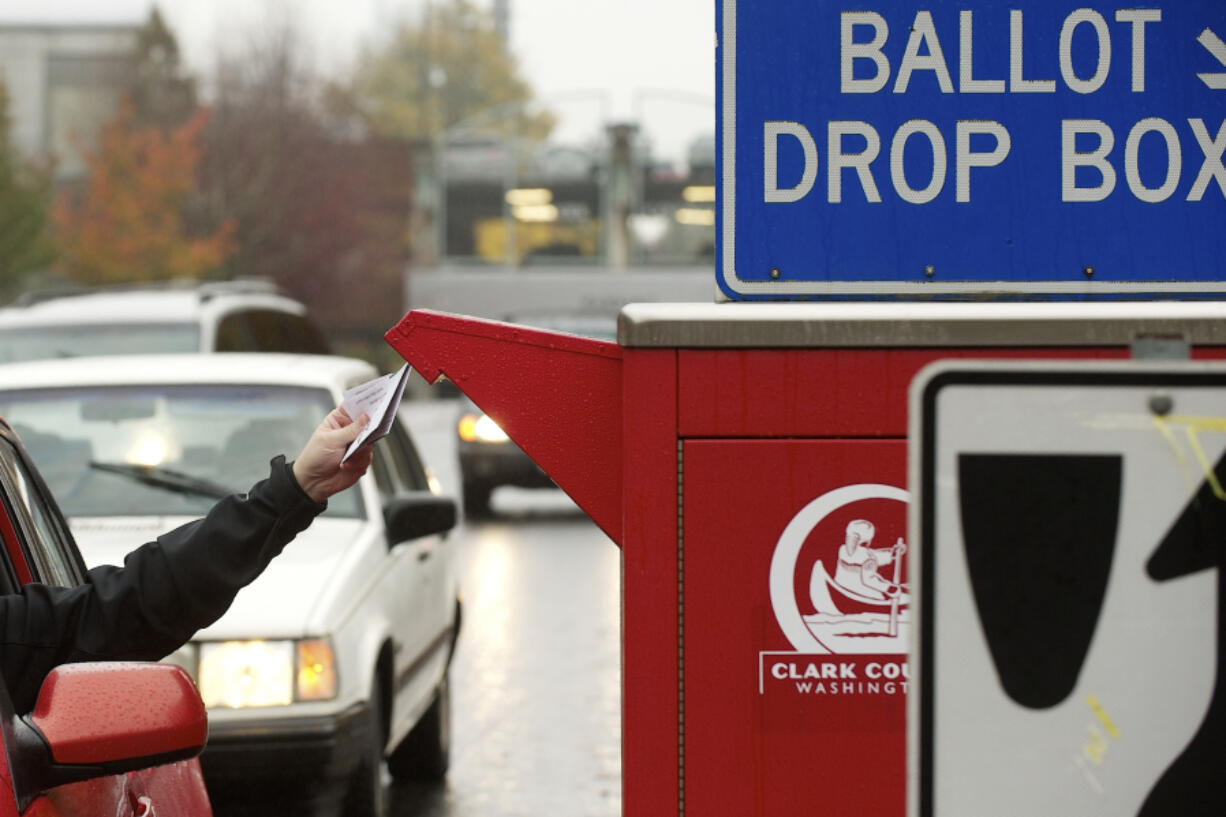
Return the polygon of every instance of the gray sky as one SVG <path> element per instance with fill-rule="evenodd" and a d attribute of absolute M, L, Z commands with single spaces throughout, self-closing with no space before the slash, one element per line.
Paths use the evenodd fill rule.
<path fill-rule="evenodd" d="M 595 134 L 602 120 L 640 117 L 661 156 L 680 158 L 689 139 L 714 130 L 714 0 L 511 0 L 511 45 L 539 98 L 560 116 L 557 139 L 575 142 Z M 253 29 L 289 18 L 298 22 L 322 73 L 343 75 L 363 43 L 377 42 L 389 20 L 418 14 L 423 0 L 159 0 L 159 6 L 180 40 L 188 66 L 203 71 L 220 45 L 239 43 Z M 40 0 L 0 0 L 0 22 L 131 22 L 145 19 L 152 0 Z"/>

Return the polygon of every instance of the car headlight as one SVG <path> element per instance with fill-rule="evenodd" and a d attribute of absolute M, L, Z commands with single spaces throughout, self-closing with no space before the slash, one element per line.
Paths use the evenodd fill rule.
<path fill-rule="evenodd" d="M 458 423 L 458 433 L 461 439 L 467 442 L 484 442 L 491 443 L 508 441 L 509 437 L 488 415 L 483 414 L 467 413 L 461 417 Z"/>
<path fill-rule="evenodd" d="M 300 701 L 333 699 L 337 693 L 337 675 L 334 655 L 329 641 L 324 639 L 298 641 L 297 646 L 297 696 Z"/>
<path fill-rule="evenodd" d="M 198 685 L 205 707 L 242 708 L 287 705 L 295 701 L 326 700 L 335 697 L 337 690 L 337 677 L 334 653 L 326 638 L 299 641 L 281 640 L 276 641 L 258 640 L 202 643 L 200 647 Z"/>

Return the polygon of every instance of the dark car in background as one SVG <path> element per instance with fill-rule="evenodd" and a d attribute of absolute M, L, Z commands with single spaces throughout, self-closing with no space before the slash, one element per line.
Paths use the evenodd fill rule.
<path fill-rule="evenodd" d="M 549 488 L 557 486 L 550 477 L 510 439 L 496 421 L 461 393 L 459 402 L 460 406 L 456 427 L 458 457 L 462 479 L 465 514 L 471 517 L 489 516 L 493 510 L 491 503 L 493 493 L 500 485 L 527 488 Z M 554 314 L 518 314 L 504 318 L 509 323 L 607 341 L 614 340 L 616 336 L 616 320 L 614 316 Z"/>
<path fill-rule="evenodd" d="M 504 485 L 528 488 L 556 487 L 551 478 L 511 440 L 496 422 L 465 396 L 460 397 L 461 408 L 457 423 L 457 452 L 462 476 L 464 509 L 468 516 L 477 518 L 492 514 L 491 500 L 494 489 Z"/>

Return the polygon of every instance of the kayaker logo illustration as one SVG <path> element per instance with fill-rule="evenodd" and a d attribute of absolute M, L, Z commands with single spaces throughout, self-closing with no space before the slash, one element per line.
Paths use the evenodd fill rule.
<path fill-rule="evenodd" d="M 898 654 L 907 652 L 910 624 L 906 534 L 907 492 L 893 486 L 878 484 L 856 484 L 835 489 L 811 501 L 797 513 L 782 532 L 775 549 L 770 568 L 770 593 L 773 610 L 782 632 L 799 654 Z"/>

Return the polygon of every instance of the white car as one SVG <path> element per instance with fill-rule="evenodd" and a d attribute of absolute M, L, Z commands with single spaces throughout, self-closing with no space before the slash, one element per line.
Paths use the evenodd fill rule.
<path fill-rule="evenodd" d="M 0 310 L 0 363 L 46 358 L 146 353 L 201 352 L 270 352 L 324 354 L 329 352 L 326 338 L 310 319 L 303 304 L 283 294 L 274 284 L 260 279 L 239 279 L 230 281 L 153 284 L 28 294 Z"/>
<path fill-rule="evenodd" d="M 419 459 L 406 425 L 399 421 L 377 445 L 371 469 L 355 487 L 330 499 L 328 509 L 243 591 L 228 612 L 171 659 L 194 675 L 209 711 L 210 739 L 201 761 L 214 804 L 276 796 L 276 814 L 290 795 L 324 810 L 376 816 L 387 808 L 383 767 L 395 778 L 440 779 L 448 766 L 450 706 L 447 674 L 461 618 L 450 530 L 456 523 L 456 503 L 442 495 Z M 268 473 L 269 458 L 281 452 L 291 459 L 344 390 L 378 375 L 369 364 L 345 358 L 244 353 L 45 360 L 0 366 L 0 413 L 17 429 L 70 523 L 87 564 L 120 563 L 128 550 L 206 512 L 219 496 L 245 489 Z"/>

